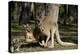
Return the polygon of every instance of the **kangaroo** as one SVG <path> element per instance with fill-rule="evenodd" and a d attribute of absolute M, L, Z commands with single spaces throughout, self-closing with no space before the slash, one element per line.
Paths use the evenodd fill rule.
<path fill-rule="evenodd" d="M 30 32 L 26 31 L 25 34 L 25 40 L 28 42 L 36 41 L 36 39 L 34 37 L 33 32 Z"/>
<path fill-rule="evenodd" d="M 34 36 L 32 30 L 31 32 L 31 27 L 27 24 L 25 25 L 24 26 L 24 35 L 26 42 L 32 42 L 36 41 L 36 38 Z"/>
<path fill-rule="evenodd" d="M 48 15 L 43 17 L 39 19 L 40 22 L 38 28 L 39 26 L 40 31 L 47 36 L 46 41 L 42 40 L 42 43 L 39 43 L 45 46 L 43 47 L 47 47 L 52 48 L 54 47 L 54 33 L 56 36 L 57 42 L 63 46 L 70 46 L 75 45 L 77 44 L 65 42 L 61 41 L 59 33 L 58 25 L 57 21 L 58 23 L 58 17 L 59 9 L 59 5 L 53 4 L 49 4 L 48 7 Z M 49 40 L 51 37 L 51 45 L 49 47 L 48 44 Z"/>

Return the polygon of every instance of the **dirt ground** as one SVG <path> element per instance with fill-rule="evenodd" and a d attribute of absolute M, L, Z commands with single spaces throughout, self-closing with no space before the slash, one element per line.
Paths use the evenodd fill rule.
<path fill-rule="evenodd" d="M 50 51 L 63 50 L 71 50 L 79 48 L 78 47 L 78 45 L 74 46 L 62 46 L 56 42 L 56 41 L 55 39 L 55 44 L 54 48 L 48 48 L 42 47 L 37 43 L 26 43 L 24 40 L 23 42 L 21 46 L 20 45 L 20 50 L 18 51 L 14 51 L 17 52 L 33 52 L 46 51 Z M 20 37 L 18 36 L 13 38 L 16 38 L 14 39 L 18 38 L 20 40 L 21 38 L 21 40 L 25 37 L 21 36 Z M 68 42 L 73 42 L 70 40 L 72 39 L 68 40 Z M 20 44 L 17 43 L 18 47 Z M 67 40 L 66 39 L 66 41 L 67 41 Z"/>
<path fill-rule="evenodd" d="M 55 43 L 55 47 L 51 49 L 49 48 L 40 47 L 40 46 L 36 44 L 33 44 L 33 46 L 28 45 L 30 46 L 24 45 L 22 45 L 24 46 L 20 48 L 20 52 L 31 52 L 44 51 L 49 51 L 62 50 L 68 50 L 77 49 L 77 45 L 75 46 L 65 46 L 67 47 L 63 46 L 62 46 L 57 43 Z"/>

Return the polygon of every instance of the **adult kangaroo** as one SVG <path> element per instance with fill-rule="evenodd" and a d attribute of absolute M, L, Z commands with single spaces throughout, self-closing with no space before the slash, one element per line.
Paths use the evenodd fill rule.
<path fill-rule="evenodd" d="M 42 43 L 39 44 L 45 45 L 43 46 L 46 47 L 53 48 L 54 46 L 54 33 L 56 36 L 57 41 L 60 45 L 65 46 L 70 46 L 75 45 L 77 44 L 67 42 L 63 42 L 60 38 L 60 36 L 58 26 L 58 22 L 57 24 L 58 20 L 59 8 L 60 5 L 54 4 L 48 4 L 47 7 L 48 5 L 47 11 L 48 11 L 47 15 L 42 17 L 42 18 L 39 19 L 40 23 L 38 23 L 39 26 L 38 27 L 41 31 L 41 32 L 47 36 L 45 43 L 43 40 Z M 51 38 L 51 45 L 49 47 L 48 44 L 50 38 Z"/>

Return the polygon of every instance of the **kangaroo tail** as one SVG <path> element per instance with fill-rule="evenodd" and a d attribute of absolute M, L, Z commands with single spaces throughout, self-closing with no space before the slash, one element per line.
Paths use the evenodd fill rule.
<path fill-rule="evenodd" d="M 60 38 L 59 32 L 57 28 L 56 33 L 56 38 L 59 44 L 63 46 L 70 46 L 77 45 L 75 43 L 63 42 Z"/>

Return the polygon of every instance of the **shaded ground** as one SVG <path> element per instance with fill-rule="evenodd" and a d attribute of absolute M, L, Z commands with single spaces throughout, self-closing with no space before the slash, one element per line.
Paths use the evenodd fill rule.
<path fill-rule="evenodd" d="M 77 46 L 67 46 L 65 47 L 60 45 L 56 43 L 55 42 L 55 47 L 51 49 L 49 48 L 40 47 L 39 45 L 35 44 L 31 44 L 31 46 L 29 45 L 30 46 L 26 45 L 23 45 L 25 46 L 21 48 L 21 51 L 24 52 L 33 52 L 38 51 L 42 51 L 55 50 L 64 50 L 73 49 L 77 49 Z M 33 46 L 32 47 L 32 45 L 33 45 Z"/>
<path fill-rule="evenodd" d="M 66 50 L 77 49 L 78 46 L 77 45 L 75 46 L 63 46 L 59 45 L 56 41 L 55 43 L 55 47 L 51 49 L 50 48 L 46 48 L 42 47 L 37 43 L 33 43 L 27 44 L 28 43 L 21 45 L 19 53 L 20 52 L 32 52 L 43 51 L 47 51 L 60 50 Z"/>
<path fill-rule="evenodd" d="M 56 42 L 56 38 L 55 41 L 55 47 L 51 49 L 50 48 L 46 48 L 42 47 L 37 43 L 27 43 L 24 41 L 20 48 L 20 51 L 17 52 L 31 52 L 41 51 L 45 51 L 58 50 L 67 50 L 71 49 L 69 50 L 73 49 L 77 49 L 79 47 L 77 45 L 75 46 L 62 46 Z M 77 44 L 77 42 L 76 38 L 74 37 L 71 38 L 69 37 L 65 38 L 60 38 L 64 41 L 71 42 L 73 42 Z M 17 38 L 21 40 L 25 39 L 24 38 L 23 36 L 18 36 L 14 37 L 16 39 Z M 18 42 L 17 44 L 19 45 Z M 16 52 L 18 51 L 14 51 Z"/>
<path fill-rule="evenodd" d="M 57 50 L 64 50 L 73 49 L 77 49 L 77 46 L 72 46 L 64 47 L 58 44 L 55 44 L 55 47 L 51 49 L 49 48 L 45 48 L 38 46 L 34 47 L 36 46 L 32 47 L 28 48 L 30 47 L 25 47 L 21 48 L 21 51 L 24 52 L 31 52 L 40 51 L 44 51 Z"/>

